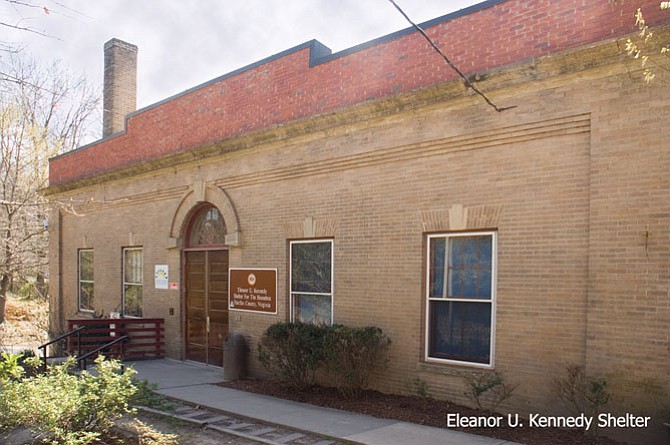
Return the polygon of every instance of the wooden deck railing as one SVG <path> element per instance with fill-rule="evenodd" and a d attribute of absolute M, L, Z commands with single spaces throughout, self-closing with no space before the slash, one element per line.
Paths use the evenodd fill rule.
<path fill-rule="evenodd" d="M 135 360 L 164 358 L 165 352 L 164 343 L 164 319 L 154 318 L 121 318 L 119 319 L 68 319 L 68 331 L 72 331 L 80 327 L 85 327 L 79 336 L 72 336 L 68 338 L 68 351 L 71 355 L 84 354 L 95 350 L 104 345 L 128 335 L 128 341 L 121 342 L 109 349 L 106 355 L 125 360 Z"/>

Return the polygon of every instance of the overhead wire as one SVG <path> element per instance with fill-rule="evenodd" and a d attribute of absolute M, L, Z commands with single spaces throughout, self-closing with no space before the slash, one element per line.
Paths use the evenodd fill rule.
<path fill-rule="evenodd" d="M 462 79 L 464 82 L 465 86 L 471 89 L 477 94 L 483 98 L 487 104 L 494 108 L 498 112 L 500 112 L 511 109 L 517 106 L 499 107 L 493 102 L 466 77 L 463 73 L 444 53 L 434 41 L 419 25 L 414 22 L 394 0 L 388 0 L 400 13 L 428 42 L 431 46 Z"/>

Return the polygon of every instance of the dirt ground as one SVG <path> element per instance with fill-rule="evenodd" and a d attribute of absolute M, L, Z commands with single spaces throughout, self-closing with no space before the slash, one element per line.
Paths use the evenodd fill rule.
<path fill-rule="evenodd" d="M 135 417 L 146 424 L 150 425 L 159 432 L 167 434 L 173 434 L 177 436 L 179 445 L 217 445 L 221 444 L 242 445 L 258 445 L 259 442 L 215 431 L 208 429 L 204 429 L 196 425 L 169 418 L 156 415 L 139 412 Z M 114 443 L 113 445 L 137 445 L 137 440 L 129 438 L 124 441 Z"/>
<path fill-rule="evenodd" d="M 11 347 L 19 350 L 26 349 L 34 349 L 45 342 L 47 338 L 48 320 L 48 309 L 46 301 L 36 300 L 23 300 L 9 295 L 6 306 L 5 313 L 6 318 L 4 323 L 0 324 L 0 352 Z"/>
<path fill-rule="evenodd" d="M 313 387 L 303 391 L 298 391 L 284 387 L 273 382 L 251 379 L 234 382 L 226 382 L 221 385 L 251 392 L 259 393 L 311 404 L 366 414 L 377 417 L 393 419 L 441 428 L 445 427 L 447 413 L 459 413 L 464 416 L 474 416 L 482 414 L 469 408 L 434 399 L 411 396 L 385 394 L 375 391 L 365 391 L 360 399 L 354 400 L 343 397 L 333 388 Z M 459 430 L 469 433 L 483 435 L 531 445 L 620 445 L 625 444 L 605 437 L 588 437 L 580 430 L 570 430 L 554 428 L 531 428 L 527 426 L 516 428 L 503 427 L 499 428 L 468 428 Z"/>

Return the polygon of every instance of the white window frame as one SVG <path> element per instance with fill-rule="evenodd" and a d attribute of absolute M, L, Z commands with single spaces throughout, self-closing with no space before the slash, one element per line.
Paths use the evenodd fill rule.
<path fill-rule="evenodd" d="M 425 307 L 424 358 L 426 362 L 449 364 L 488 369 L 493 369 L 495 365 L 496 312 L 497 276 L 497 253 L 498 243 L 496 231 L 473 231 L 469 232 L 450 232 L 431 234 L 427 235 L 426 249 L 425 253 L 426 257 L 425 268 L 426 272 L 425 283 Z M 464 237 L 476 237 L 478 236 L 491 236 L 492 240 L 491 265 L 491 294 L 490 299 L 445 298 L 430 298 L 431 278 L 431 240 L 438 238 L 446 238 L 448 244 L 449 238 Z M 430 356 L 431 316 L 430 311 L 431 301 L 446 301 L 476 303 L 489 303 L 491 308 L 491 316 L 489 364 L 441 358 Z M 446 290 L 448 284 L 445 277 L 444 285 Z M 445 275 L 448 265 L 445 261 Z"/>
<path fill-rule="evenodd" d="M 288 267 L 289 271 L 289 287 L 288 287 L 290 298 L 289 297 L 290 318 L 291 322 L 295 321 L 294 316 L 294 295 L 311 295 L 329 297 L 330 301 L 330 316 L 329 325 L 332 325 L 334 321 L 334 266 L 334 239 L 307 239 L 305 240 L 291 240 L 289 243 L 289 263 Z M 305 292 L 294 292 L 292 279 L 293 271 L 293 244 L 316 244 L 329 243 L 331 256 L 330 263 L 330 293 Z"/>
<path fill-rule="evenodd" d="M 142 247 L 126 247 L 122 249 L 122 312 L 125 317 L 134 318 L 141 318 L 144 312 L 143 308 L 144 288 L 143 284 L 144 278 L 144 256 Z M 131 251 L 140 251 L 142 254 L 142 267 L 141 280 L 139 283 L 133 282 L 128 282 L 126 278 L 126 254 Z M 142 291 L 142 298 L 140 306 L 142 313 L 140 316 L 126 314 L 126 286 L 139 286 Z"/>
<path fill-rule="evenodd" d="M 95 311 L 92 307 L 91 301 L 89 301 L 91 308 L 82 308 L 82 284 L 84 283 L 93 285 L 93 290 L 95 289 L 94 278 L 92 280 L 88 280 L 82 279 L 82 253 L 86 252 L 90 252 L 93 256 L 93 263 L 95 259 L 94 249 L 88 248 L 83 249 L 79 249 L 78 252 L 78 310 L 81 312 L 93 313 Z M 93 299 L 95 296 L 95 290 L 94 290 Z"/>

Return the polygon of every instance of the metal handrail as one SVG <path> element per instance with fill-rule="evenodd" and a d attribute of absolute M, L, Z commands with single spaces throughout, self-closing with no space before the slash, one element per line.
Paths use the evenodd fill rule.
<path fill-rule="evenodd" d="M 118 343 L 127 341 L 130 337 L 127 335 L 125 335 L 87 353 L 82 356 L 76 358 L 77 363 L 79 370 L 86 370 L 87 364 L 87 359 L 117 344 Z M 121 345 L 121 355 L 123 355 L 123 345 Z"/>
<path fill-rule="evenodd" d="M 47 359 L 49 358 L 47 355 L 47 347 L 62 340 L 70 337 L 76 334 L 78 341 L 78 355 L 81 355 L 81 331 L 87 328 L 87 326 L 80 326 L 80 327 L 58 337 L 44 344 L 39 346 L 38 349 L 42 350 L 42 363 L 43 371 L 46 371 L 47 365 Z"/>

